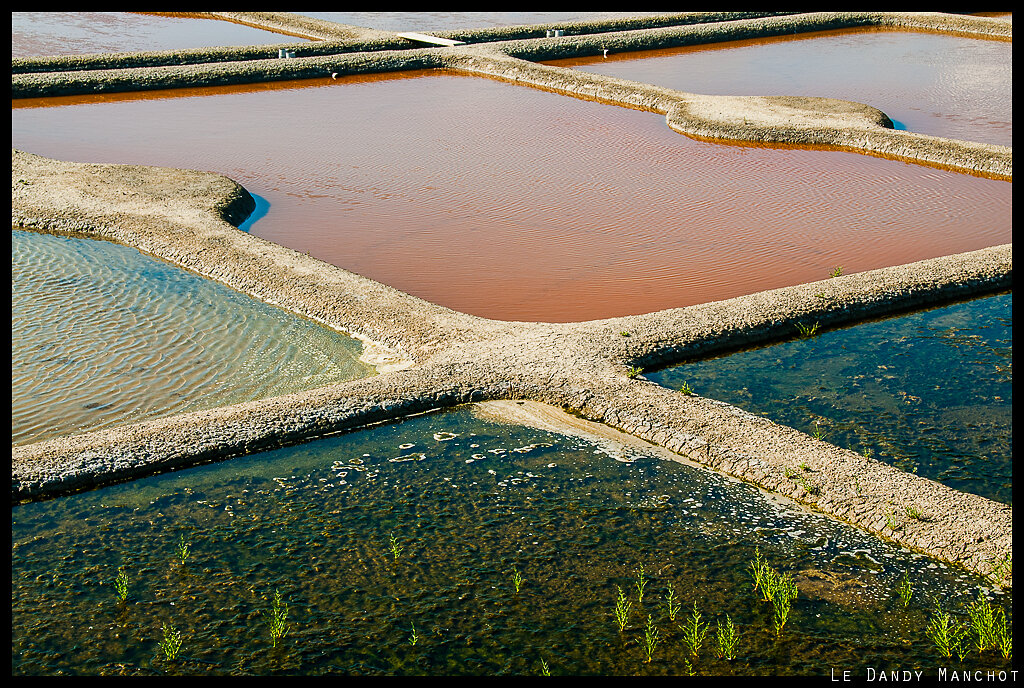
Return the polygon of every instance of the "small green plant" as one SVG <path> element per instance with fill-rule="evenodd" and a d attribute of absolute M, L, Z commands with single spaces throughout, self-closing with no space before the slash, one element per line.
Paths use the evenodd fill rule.
<path fill-rule="evenodd" d="M 836 266 L 831 270 L 830 275 L 831 278 L 841 277 L 843 273 L 843 266 Z"/>
<path fill-rule="evenodd" d="M 276 589 L 270 613 L 264 612 L 264 615 L 268 617 L 268 624 L 273 647 L 277 646 L 278 642 L 286 636 L 288 629 L 287 621 L 288 605 L 283 603 L 281 593 Z"/>
<path fill-rule="evenodd" d="M 912 506 L 906 506 L 905 509 L 906 515 L 911 519 L 920 521 L 924 520 L 921 510 L 916 507 Z"/>
<path fill-rule="evenodd" d="M 540 661 L 541 663 L 541 674 L 544 676 L 551 676 L 550 670 L 548 665 L 542 657 Z"/>
<path fill-rule="evenodd" d="M 808 494 L 817 495 L 820 491 L 820 487 L 806 480 L 803 476 L 799 476 L 796 481 Z"/>
<path fill-rule="evenodd" d="M 667 610 L 668 616 L 671 621 L 675 621 L 676 616 L 681 608 L 681 604 L 679 603 L 674 590 L 673 584 L 669 581 L 667 591 Z"/>
<path fill-rule="evenodd" d="M 181 534 L 176 550 L 177 556 L 181 564 L 184 565 L 190 553 L 190 545 L 186 541 L 183 534 Z"/>
<path fill-rule="evenodd" d="M 620 631 L 623 631 L 627 623 L 631 604 L 620 586 L 617 586 L 618 592 L 614 610 L 614 615 Z"/>
<path fill-rule="evenodd" d="M 890 510 L 887 514 L 885 527 L 889 529 L 890 531 L 895 532 L 898 526 L 895 515 L 894 511 Z"/>
<path fill-rule="evenodd" d="M 681 627 L 684 635 L 684 641 L 690 649 L 690 653 L 693 657 L 697 656 L 705 638 L 708 628 L 708 624 L 701 622 L 701 616 L 695 600 L 691 614 L 686 620 L 685 626 Z"/>
<path fill-rule="evenodd" d="M 997 585 L 1001 585 L 1009 577 L 1012 572 L 1012 561 L 1011 556 L 1007 554 L 1001 559 L 995 559 L 991 560 L 993 567 L 989 576 L 990 580 Z"/>
<path fill-rule="evenodd" d="M 164 624 L 162 628 L 163 632 L 163 636 L 159 643 L 159 647 L 166 660 L 171 661 L 177 658 L 182 644 L 182 640 L 181 633 L 171 626 Z"/>
<path fill-rule="evenodd" d="M 973 636 L 974 645 L 978 651 L 982 652 L 997 645 L 996 630 L 996 615 L 994 609 L 985 599 L 983 594 L 979 591 L 977 600 L 967 607 L 970 620 L 970 625 Z"/>
<path fill-rule="evenodd" d="M 798 590 L 795 583 L 789 574 L 781 574 L 770 568 L 770 572 L 767 577 L 769 592 L 768 596 L 773 606 L 773 624 L 776 634 L 780 633 L 788 618 L 793 600 L 798 596 Z"/>
<path fill-rule="evenodd" d="M 129 579 L 126 567 L 123 565 L 118 568 L 118 574 L 114 582 L 115 589 L 118 601 L 123 603 L 127 600 L 128 594 Z"/>
<path fill-rule="evenodd" d="M 996 645 L 1004 659 L 1010 659 L 1012 656 L 1012 636 L 1004 610 L 998 608 L 994 626 L 994 632 Z"/>
<path fill-rule="evenodd" d="M 932 641 L 941 656 L 949 659 L 955 651 L 958 655 L 963 652 L 962 642 L 968 631 L 967 627 L 960 624 L 949 613 L 942 610 L 937 599 L 934 615 L 930 618 L 925 632 L 928 639 Z"/>
<path fill-rule="evenodd" d="M 411 634 L 409 640 L 409 645 L 415 646 L 419 639 L 414 623 L 411 626 Z"/>
<path fill-rule="evenodd" d="M 812 435 L 815 439 L 820 441 L 824 441 L 826 434 L 821 428 L 818 420 L 815 420 L 814 425 L 814 429 Z"/>
<path fill-rule="evenodd" d="M 641 563 L 636 570 L 636 576 L 635 587 L 637 591 L 638 603 L 642 604 L 646 586 L 648 581 L 645 575 L 644 565 Z"/>
<path fill-rule="evenodd" d="M 654 623 L 651 615 L 648 615 L 644 630 L 644 636 L 641 641 L 646 657 L 646 664 L 652 661 L 653 654 L 660 640 L 660 634 L 658 629 Z"/>
<path fill-rule="evenodd" d="M 726 616 L 726 624 L 723 626 L 720 618 L 717 623 L 717 631 L 716 635 L 717 645 L 716 654 L 720 659 L 731 660 L 735 659 L 735 649 L 737 638 L 735 627 L 728 614 Z"/>
<path fill-rule="evenodd" d="M 694 391 L 688 383 L 689 382 L 683 382 L 681 386 L 678 391 L 682 394 L 689 396 L 694 395 Z"/>
<path fill-rule="evenodd" d="M 634 379 L 640 376 L 644 372 L 644 368 L 636 366 L 630 366 L 627 372 L 627 378 Z"/>
<path fill-rule="evenodd" d="M 764 579 L 766 574 L 767 566 L 760 553 L 759 546 L 755 546 L 755 559 L 749 563 L 748 570 L 753 580 L 753 588 L 756 591 L 762 588 Z"/>
<path fill-rule="evenodd" d="M 797 586 L 790 575 L 781 573 L 769 566 L 761 559 L 758 552 L 758 558 L 751 564 L 752 573 L 755 577 L 755 589 L 760 588 L 764 602 L 772 602 L 773 608 L 773 623 L 776 634 L 780 633 L 788 619 L 791 608 L 792 602 L 798 595 Z"/>
<path fill-rule="evenodd" d="M 799 467 L 804 471 L 806 472 L 810 472 L 811 470 L 808 464 L 804 461 L 805 462 L 801 462 Z"/>
<path fill-rule="evenodd" d="M 630 337 L 631 335 L 631 333 L 627 331 L 621 331 L 620 334 L 620 336 L 625 337 Z"/>
<path fill-rule="evenodd" d="M 795 326 L 799 335 L 804 338 L 809 338 L 817 335 L 820 327 L 820 323 L 815 321 L 814 325 L 808 326 L 801 322 L 795 323 Z"/>
<path fill-rule="evenodd" d="M 389 549 L 393 556 L 395 561 L 399 559 L 404 548 L 400 546 L 397 538 L 392 534 L 389 537 Z"/>
<path fill-rule="evenodd" d="M 906 608 L 908 605 L 913 593 L 909 578 L 909 574 L 905 572 L 898 586 L 897 590 L 904 605 Z"/>
<path fill-rule="evenodd" d="M 519 593 L 522 585 L 523 579 L 521 574 L 514 565 L 512 572 L 512 580 L 515 592 Z"/>

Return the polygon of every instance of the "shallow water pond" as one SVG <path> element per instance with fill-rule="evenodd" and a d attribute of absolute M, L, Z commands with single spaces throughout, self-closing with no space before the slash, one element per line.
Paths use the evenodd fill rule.
<path fill-rule="evenodd" d="M 700 303 L 826 278 L 835 264 L 855 272 L 982 248 L 1012 241 L 1011 183 L 848 153 L 728 146 L 692 140 L 668 129 L 663 116 L 581 100 L 489 79 L 432 72 L 206 89 L 13 101 L 12 146 L 60 160 L 156 165 L 218 171 L 270 203 L 265 215 L 248 228 L 254 234 L 454 310 L 496 319 L 564 322 L 642 313 Z"/>
<path fill-rule="evenodd" d="M 269 45 L 301 42 L 302 39 L 224 20 L 177 15 L 171 13 L 106 12 L 12 12 L 12 58 L 101 53 L 171 50 L 226 46 Z"/>
<path fill-rule="evenodd" d="M 811 434 L 822 433 L 826 441 L 876 458 L 959 489 L 1012 504 L 1012 293 L 1006 293 L 828 332 L 812 337 L 689 363 L 646 375 L 653 381 L 678 390 L 685 382 L 696 394 L 719 399 Z"/>
<path fill-rule="evenodd" d="M 124 246 L 107 242 L 12 230 L 12 443 L 21 444 L 89 430 L 284 394 L 375 374 L 373 368 L 361 362 L 362 342 Z"/>
<path fill-rule="evenodd" d="M 858 29 L 739 41 L 664 50 L 627 53 L 552 62 L 548 63 L 701 94 L 763 96 L 782 95 L 836 98 L 864 103 L 884 111 L 901 129 L 936 136 L 1012 147 L 1012 43 L 933 33 Z"/>
<path fill-rule="evenodd" d="M 1010 596 L 975 577 L 705 471 L 577 435 L 572 437 L 500 422 L 470 406 L 283 449 L 12 509 L 12 665 L 14 674 L 267 674 L 450 675 L 573 674 L 793 674 L 825 676 L 836 670 L 958 667 L 1008 668 L 997 652 L 971 653 L 963 661 L 940 658 L 923 632 L 936 600 L 958 617 L 979 592 L 1000 609 L 1010 609 Z M 800 592 L 780 632 L 774 631 L 771 608 L 754 589 L 746 568 L 757 556 L 794 579 Z M 694 655 L 687 647 L 682 630 L 695 606 L 711 632 Z M 716 657 L 715 630 L 729 619 L 738 633 L 734 660 Z M 181 635 L 178 656 L 169 660 L 160 648 L 165 628 Z M 907 607 L 895 592 L 905 576 L 913 591 Z M 621 631 L 614 612 L 620 590 L 626 605 Z M 281 634 L 272 636 L 276 594 Z M 119 601 L 117 582 L 121 570 L 125 600 Z M 648 655 L 645 637 L 659 635 Z"/>

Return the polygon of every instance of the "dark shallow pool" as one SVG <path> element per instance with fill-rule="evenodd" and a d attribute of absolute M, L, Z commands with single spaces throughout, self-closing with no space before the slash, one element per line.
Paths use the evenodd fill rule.
<path fill-rule="evenodd" d="M 1011 609 L 1011 597 L 976 577 L 710 473 L 581 436 L 571 437 L 499 422 L 472 406 L 284 449 L 12 509 L 12 668 L 14 674 L 207 674 L 500 675 L 523 674 L 662 674 L 812 675 L 914 667 L 935 675 L 940 667 L 1008 669 L 1010 663 L 991 651 L 944 660 L 923 633 L 936 601 L 963 621 L 963 610 L 980 592 L 1001 609 Z M 770 605 L 762 602 L 746 569 L 759 553 L 771 566 L 794 577 L 800 591 L 786 624 L 775 633 Z M 694 605 L 711 629 L 696 656 L 687 649 L 682 628 Z M 716 657 L 716 628 L 728 616 L 739 633 L 733 660 Z M 269 630 L 276 592 L 286 607 L 286 634 L 274 644 Z M 165 625 L 181 634 L 180 655 L 168 661 L 159 647 Z M 630 605 L 621 631 L 613 613 L 620 588 Z M 648 660 L 644 641 L 648 618 L 659 639 Z M 914 591 L 906 607 L 895 591 L 905 576 Z M 671 620 L 666 597 L 671 584 L 679 610 Z M 116 581 L 123 566 L 127 596 L 119 602 Z"/>
<path fill-rule="evenodd" d="M 89 430 L 279 395 L 372 375 L 375 369 L 359 361 L 363 343 L 289 312 L 251 298 L 217 283 L 115 243 L 12 230 L 12 443 L 21 444 Z"/>
<path fill-rule="evenodd" d="M 649 379 L 677 390 L 687 383 L 695 393 L 727 402 L 811 434 L 822 433 L 826 441 L 857 451 L 954 487 L 1009 504 L 1012 500 L 1012 292 L 832 331 L 815 336 L 678 366 L 646 375 Z"/>

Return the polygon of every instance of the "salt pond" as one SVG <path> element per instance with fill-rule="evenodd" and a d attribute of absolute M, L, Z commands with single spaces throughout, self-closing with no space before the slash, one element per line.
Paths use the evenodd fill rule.
<path fill-rule="evenodd" d="M 692 140 L 670 131 L 661 116 L 567 97 L 487 79 L 416 72 L 397 75 L 213 89 L 14 101 L 11 145 L 27 152 L 65 160 L 156 165 L 218 171 L 269 202 L 268 214 L 252 225 L 250 232 L 428 300 L 472 315 L 511 320 L 572 321 L 641 313 L 711 301 L 825 278 L 836 264 L 855 272 L 1011 242 L 1011 183 L 848 153 L 726 146 Z"/>
<path fill-rule="evenodd" d="M 544 661 L 553 674 L 661 674 L 700 673 L 825 675 L 831 668 L 962 666 L 939 657 L 922 633 L 935 598 L 957 613 L 980 591 L 1008 609 L 1011 599 L 982 580 L 704 471 L 599 441 L 506 424 L 470 406 L 288 448 L 16 508 L 12 512 L 12 661 L 14 674 L 486 674 L 539 674 Z M 754 592 L 746 568 L 759 552 L 770 565 L 794 575 L 801 592 L 780 635 L 772 631 L 771 608 Z M 712 630 L 696 658 L 687 653 L 680 628 L 695 603 Z M 714 657 L 714 624 L 728 615 L 740 633 L 734 661 Z M 287 605 L 288 634 L 274 647 L 267 627 L 275 591 Z M 164 623 L 183 633 L 180 658 L 168 662 L 157 649 Z M 648 615 L 662 638 L 649 664 L 640 645 Z M 619 587 L 631 601 L 627 624 L 621 632 L 612 614 Z M 963 667 L 1009 668 L 999 656 L 974 652 Z M 915 591 L 907 608 L 895 592 L 904 575 Z M 127 600 L 119 603 L 114 583 L 122 566 L 127 577 Z M 669 620 L 666 599 L 669 583 L 682 610 Z M 636 591 L 641 566 L 646 581 L 641 602 Z"/>
<path fill-rule="evenodd" d="M 281 309 L 256 301 L 220 284 L 114 243 L 12 230 L 12 442 L 19 444 L 120 424 L 283 394 L 371 375 L 373 368 L 359 361 L 362 343 Z"/>
<path fill-rule="evenodd" d="M 12 54 L 13 58 L 117 52 L 169 50 L 222 46 L 277 44 L 302 41 L 298 38 L 227 21 L 189 16 L 173 16 L 131 12 L 49 12 L 12 12 Z"/>
<path fill-rule="evenodd" d="M 1012 146 L 1012 43 L 932 33 L 860 29 L 802 34 L 793 36 L 731 42 L 552 62 L 548 63 L 705 95 L 778 95 L 828 97 L 865 103 L 883 111 L 903 129 L 934 136 Z"/>
<path fill-rule="evenodd" d="M 677 390 L 685 384 L 700 395 L 722 400 L 811 434 L 820 433 L 828 442 L 857 451 L 962 490 L 1007 503 L 1012 503 L 1012 293 L 998 295 L 826 332 L 820 335 L 689 363 L 648 374 L 649 379 Z"/>

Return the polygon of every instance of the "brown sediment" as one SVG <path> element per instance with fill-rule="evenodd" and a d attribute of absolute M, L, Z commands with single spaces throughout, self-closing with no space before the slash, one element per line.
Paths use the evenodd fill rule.
<path fill-rule="evenodd" d="M 1005 179 L 1012 177 L 1012 151 L 1005 147 L 940 139 L 892 129 L 888 117 L 871 107 L 854 103 L 839 107 L 835 99 L 704 96 L 538 64 L 533 61 L 601 54 L 603 50 L 631 51 L 864 26 L 935 31 L 999 40 L 1012 40 L 1012 25 L 998 19 L 938 13 L 844 13 L 791 14 L 772 16 L 688 13 L 623 21 L 565 23 L 567 35 L 556 38 L 517 38 L 538 35 L 541 28 L 508 27 L 476 33 L 448 32 L 467 44 L 448 48 L 423 48 L 392 33 L 368 30 L 358 37 L 293 46 L 296 59 L 278 59 L 275 46 L 132 54 L 21 59 L 12 61 L 12 98 L 20 98 L 249 83 L 416 69 L 447 68 L 494 77 L 565 94 L 667 114 L 669 126 L 680 133 L 708 139 L 825 146 L 950 168 Z M 331 24 L 287 13 L 233 13 L 231 20 L 279 30 L 292 21 L 305 28 L 309 22 Z M 352 36 L 352 27 L 337 25 L 338 35 Z M 637 28 L 613 30 L 623 25 Z"/>
<path fill-rule="evenodd" d="M 12 225 L 46 231 L 77 234 L 126 244 L 370 342 L 393 369 L 378 376 L 271 399 L 176 416 L 12 448 L 12 498 L 39 499 L 203 462 L 223 459 L 446 406 L 498 399 L 519 399 L 556 406 L 664 448 L 675 455 L 748 482 L 928 554 L 988 575 L 1012 549 L 1012 508 L 910 474 L 711 399 L 671 391 L 627 374 L 631 366 L 653 366 L 790 336 L 795 322 L 814 320 L 828 327 L 1012 287 L 1012 248 L 1009 244 L 688 307 L 606 320 L 558 324 L 487 320 L 449 310 L 237 230 L 234 225 L 252 209 L 250 196 L 236 183 L 217 175 L 164 168 L 66 163 L 12 150 Z M 666 114 L 671 128 L 695 136 L 738 141 L 829 146 L 1012 179 L 1012 150 L 893 131 L 884 114 L 868 106 L 831 99 L 710 97 L 540 65 L 527 61 L 599 53 L 611 40 L 622 49 L 867 25 L 936 30 L 1009 41 L 1013 27 L 999 20 L 928 13 L 816 13 L 603 33 L 535 40 L 517 39 L 449 48 L 418 48 L 391 35 L 369 35 L 316 44 L 320 52 L 294 59 L 271 59 L 267 51 L 189 53 L 205 62 L 170 67 L 168 55 L 144 56 L 162 66 L 128 67 L 133 57 L 14 62 L 13 97 L 227 84 L 428 68 L 447 68 Z M 788 477 L 804 465 L 814 478 L 813 489 Z M 922 512 L 924 519 L 901 518 L 909 506 Z"/>
<path fill-rule="evenodd" d="M 12 498 L 37 499 L 194 464 L 249 453 L 446 406 L 495 399 L 523 399 L 554 405 L 660 446 L 690 460 L 783 495 L 924 552 L 987 574 L 996 560 L 1012 549 L 1012 508 L 896 469 L 713 400 L 680 394 L 627 375 L 628 367 L 660 365 L 731 347 L 789 337 L 795 322 L 812 318 L 826 327 L 1008 287 L 1012 281 L 1012 248 L 1008 245 L 680 309 L 607 320 L 561 324 L 492 321 L 457 313 L 241 232 L 227 222 L 248 206 L 243 188 L 218 175 L 160 168 L 63 163 L 12 150 L 12 224 L 120 241 L 345 332 L 376 342 L 409 365 L 406 369 L 301 393 L 66 437 L 12 449 Z M 819 487 L 813 494 L 786 477 L 805 463 Z M 900 521 L 891 533 L 889 518 L 909 506 L 919 509 L 928 519 Z"/>

